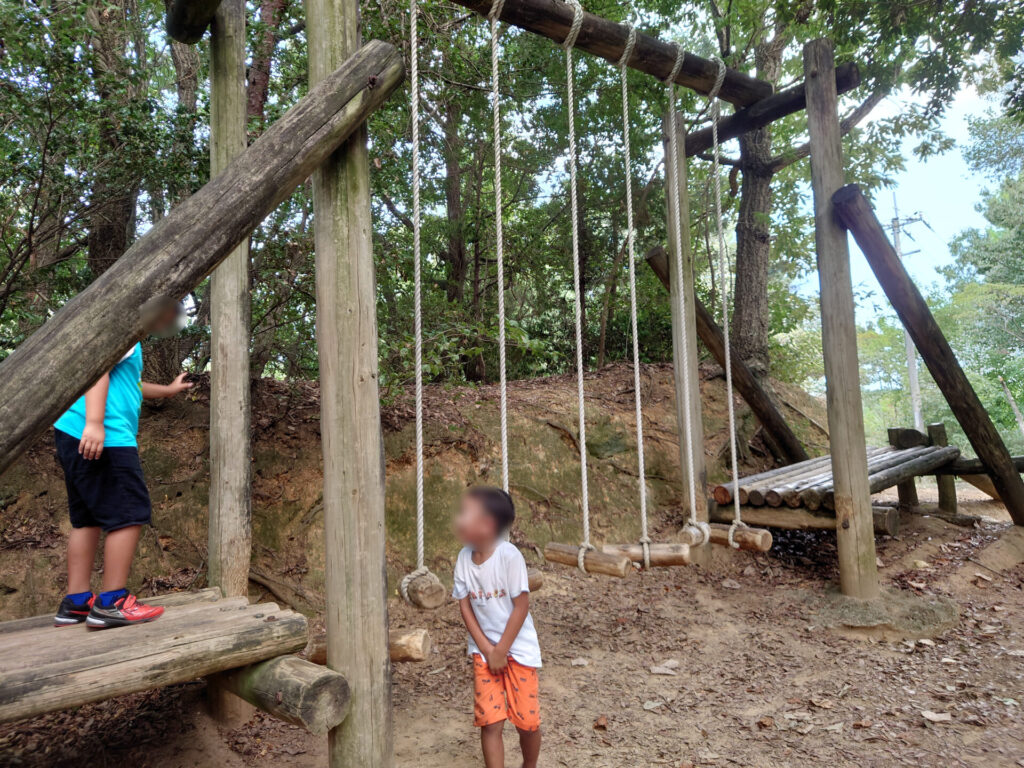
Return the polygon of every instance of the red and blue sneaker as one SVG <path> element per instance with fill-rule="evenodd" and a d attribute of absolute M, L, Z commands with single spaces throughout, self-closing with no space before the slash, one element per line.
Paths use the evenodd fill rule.
<path fill-rule="evenodd" d="M 129 593 L 123 595 L 108 606 L 103 606 L 98 599 L 93 603 L 86 619 L 86 625 L 92 629 L 100 629 L 120 627 L 152 621 L 164 613 L 164 606 L 151 606 L 138 602 L 135 596 Z"/>
<path fill-rule="evenodd" d="M 84 602 L 76 602 L 71 595 L 67 595 L 63 598 L 57 611 L 54 617 L 54 626 L 59 627 L 70 626 L 80 624 L 86 620 L 95 601 L 95 596 L 90 593 L 89 599 Z"/>

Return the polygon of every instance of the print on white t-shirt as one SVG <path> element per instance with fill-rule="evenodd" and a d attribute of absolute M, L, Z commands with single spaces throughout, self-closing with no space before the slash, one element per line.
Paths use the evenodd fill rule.
<path fill-rule="evenodd" d="M 513 599 L 529 591 L 527 567 L 523 556 L 513 544 L 502 540 L 488 559 L 479 565 L 472 561 L 473 549 L 464 547 L 459 554 L 454 571 L 453 597 L 458 600 L 468 597 L 478 622 L 485 636 L 494 644 L 499 642 L 513 610 Z M 542 666 L 539 642 L 532 616 L 528 615 L 508 654 L 517 662 L 525 666 L 538 668 Z M 483 655 L 470 636 L 468 642 L 468 655 Z"/>

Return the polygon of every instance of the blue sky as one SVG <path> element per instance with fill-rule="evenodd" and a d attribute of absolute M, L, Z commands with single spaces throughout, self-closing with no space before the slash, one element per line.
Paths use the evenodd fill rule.
<path fill-rule="evenodd" d="M 913 156 L 915 141 L 911 138 L 904 143 L 905 170 L 896 176 L 894 188 L 880 193 L 877 197 L 877 215 L 887 225 L 893 217 L 893 193 L 899 207 L 901 218 L 919 212 L 932 229 L 917 223 L 908 230 L 913 239 L 903 237 L 904 252 L 921 251 L 906 258 L 908 269 L 923 292 L 927 293 L 933 284 L 943 283 L 937 269 L 953 262 L 947 245 L 963 229 L 983 226 L 985 221 L 975 208 L 981 200 L 986 181 L 981 175 L 972 173 L 963 158 L 961 149 L 969 140 L 967 118 L 983 115 L 993 104 L 970 89 L 965 89 L 956 98 L 942 121 L 944 132 L 956 141 L 956 147 L 945 153 L 922 161 Z M 851 268 L 855 292 L 858 296 L 858 321 L 863 323 L 880 314 L 891 314 L 892 310 L 866 261 L 851 239 Z M 887 100 L 877 108 L 871 118 L 876 119 L 898 113 L 911 97 L 901 95 Z M 798 285 L 798 290 L 817 294 L 818 282 L 816 272 Z"/>

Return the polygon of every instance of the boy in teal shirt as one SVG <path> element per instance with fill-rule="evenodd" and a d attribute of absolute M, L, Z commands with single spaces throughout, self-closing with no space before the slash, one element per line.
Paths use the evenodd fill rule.
<path fill-rule="evenodd" d="M 150 621 L 163 614 L 163 608 L 144 605 L 125 589 L 142 526 L 151 522 L 151 503 L 140 464 L 137 443 L 139 413 L 143 398 L 168 398 L 192 387 L 183 372 L 169 386 L 142 382 L 142 346 L 137 344 L 54 423 L 57 455 L 64 471 L 72 529 L 68 545 L 68 586 L 54 620 L 56 626 L 74 625 L 85 621 L 88 627 L 100 629 Z M 102 532 L 106 534 L 104 545 L 103 591 L 93 596 L 89 581 Z"/>

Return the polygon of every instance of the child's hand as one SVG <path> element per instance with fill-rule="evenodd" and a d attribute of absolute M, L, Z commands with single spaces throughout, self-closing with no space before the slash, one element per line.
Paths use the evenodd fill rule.
<path fill-rule="evenodd" d="M 494 647 L 487 653 L 487 661 L 490 672 L 495 675 L 499 674 L 507 667 L 508 663 L 507 652 L 498 647 Z"/>
<path fill-rule="evenodd" d="M 102 452 L 105 440 L 105 429 L 102 422 L 86 422 L 81 439 L 79 449 L 80 454 L 87 460 L 92 460 L 99 459 Z"/>
<path fill-rule="evenodd" d="M 183 391 L 191 389 L 194 385 L 192 382 L 185 380 L 190 374 L 183 372 L 178 375 L 168 386 L 169 396 L 173 396 Z"/>

